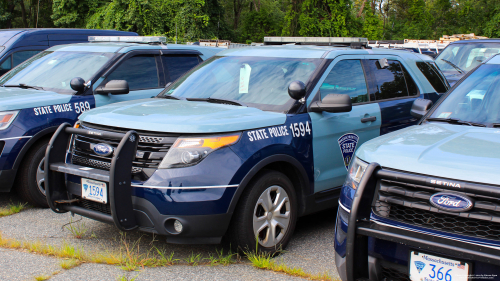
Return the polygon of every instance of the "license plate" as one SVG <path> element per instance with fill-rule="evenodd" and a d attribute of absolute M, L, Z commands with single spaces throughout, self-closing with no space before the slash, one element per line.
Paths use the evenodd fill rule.
<path fill-rule="evenodd" d="M 419 281 L 423 280 L 428 281 L 467 281 L 468 279 L 470 265 L 468 263 L 441 257 L 418 252 L 414 251 L 410 251 L 410 259 L 409 270 L 410 280 L 415 281 Z"/>
<path fill-rule="evenodd" d="M 104 182 L 94 180 L 90 179 L 83 178 L 81 179 L 82 193 L 82 198 L 106 204 L 108 200 L 107 197 L 107 184 Z"/>

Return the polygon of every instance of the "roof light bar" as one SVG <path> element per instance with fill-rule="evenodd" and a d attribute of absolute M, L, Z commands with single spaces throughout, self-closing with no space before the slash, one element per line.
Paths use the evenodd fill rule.
<path fill-rule="evenodd" d="M 366 45 L 368 44 L 368 38 L 352 37 L 264 37 L 264 44 L 269 45 L 274 45 L 293 44 L 293 43 L 305 45 L 333 45 L 337 44 L 348 45 L 355 43 Z"/>
<path fill-rule="evenodd" d="M 89 42 L 117 42 L 138 43 L 166 43 L 166 37 L 156 36 L 89 36 L 88 39 Z"/>

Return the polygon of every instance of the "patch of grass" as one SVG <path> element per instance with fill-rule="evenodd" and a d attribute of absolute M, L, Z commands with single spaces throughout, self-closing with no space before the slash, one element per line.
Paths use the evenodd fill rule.
<path fill-rule="evenodd" d="M 67 270 L 75 267 L 80 265 L 82 262 L 81 260 L 75 259 L 67 259 L 60 261 L 60 263 L 59 263 L 62 269 L 66 269 Z"/>
<path fill-rule="evenodd" d="M 80 239 L 84 238 L 85 233 L 88 231 L 88 228 L 86 227 L 84 222 L 81 223 L 73 222 L 72 218 L 71 218 L 69 223 L 65 228 L 70 231 L 74 238 Z"/>
<path fill-rule="evenodd" d="M 161 251 L 157 248 L 155 247 L 156 250 L 159 257 L 157 260 L 157 265 L 155 266 L 166 266 L 175 264 L 175 263 L 180 260 L 173 258 L 174 254 L 174 252 L 171 252 L 170 255 L 168 255 L 164 252 L 166 251 Z"/>
<path fill-rule="evenodd" d="M 246 257 L 251 263 L 254 267 L 265 270 L 270 270 L 276 272 L 280 272 L 288 275 L 306 278 L 310 280 L 333 281 L 327 272 L 320 274 L 313 274 L 305 272 L 302 268 L 296 267 L 291 267 L 287 265 L 282 262 L 279 263 L 272 259 L 273 255 L 270 253 L 259 252 L 257 246 L 255 252 L 251 252 L 249 251 L 245 252 Z"/>
<path fill-rule="evenodd" d="M 135 281 L 137 278 L 139 274 L 134 277 L 130 279 L 127 278 L 126 275 L 119 276 L 117 279 L 117 281 Z"/>
<path fill-rule="evenodd" d="M 8 216 L 14 214 L 18 213 L 23 210 L 28 208 L 27 205 L 27 203 L 15 203 L 11 202 L 5 207 L 1 207 L 0 210 L 0 217 Z"/>
<path fill-rule="evenodd" d="M 189 265 L 193 266 L 197 266 L 199 263 L 201 259 L 201 254 L 197 254 L 191 253 L 188 257 L 184 258 L 184 262 L 185 260 Z"/>
<path fill-rule="evenodd" d="M 236 260 L 232 258 L 237 254 L 231 252 L 231 250 L 226 254 L 223 253 L 223 249 L 221 249 L 220 252 L 216 249 L 216 255 L 210 254 L 209 258 L 206 258 L 211 266 L 220 265 L 226 266 L 231 264 L 236 263 Z"/>
<path fill-rule="evenodd" d="M 46 275 L 37 275 L 39 276 L 35 276 L 34 279 L 37 281 L 43 281 L 47 280 L 52 276 Z"/>

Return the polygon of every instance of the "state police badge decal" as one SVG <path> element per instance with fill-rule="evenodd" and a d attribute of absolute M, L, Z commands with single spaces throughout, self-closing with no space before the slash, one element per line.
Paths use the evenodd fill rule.
<path fill-rule="evenodd" d="M 356 134 L 350 133 L 349 133 L 342 135 L 338 140 L 338 142 L 342 155 L 346 169 L 348 169 L 348 167 L 355 151 L 359 138 Z"/>

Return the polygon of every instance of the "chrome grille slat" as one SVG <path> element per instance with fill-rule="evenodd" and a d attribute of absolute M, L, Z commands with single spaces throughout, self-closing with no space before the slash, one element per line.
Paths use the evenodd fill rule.
<path fill-rule="evenodd" d="M 165 156 L 170 148 L 177 139 L 177 136 L 172 134 L 166 134 L 166 136 L 153 136 L 144 134 L 139 136 L 139 141 L 136 156 L 132 164 L 132 173 L 134 178 L 141 180 L 145 180 L 152 174 L 143 170 L 145 169 L 157 169 L 162 160 Z M 113 155 L 105 156 L 95 154 L 91 149 L 91 145 L 101 143 L 107 143 L 115 149 L 119 145 L 119 141 L 98 137 L 100 136 L 87 136 L 77 135 L 73 138 L 72 149 L 72 160 L 74 164 L 105 170 L 110 170 L 111 164 L 111 160 Z M 94 128 L 85 124 L 81 128 L 92 130 L 124 133 L 129 130 L 104 130 Z"/>
<path fill-rule="evenodd" d="M 500 240 L 500 198 L 490 197 L 482 195 L 477 195 L 473 193 L 461 193 L 470 197 L 475 201 L 474 206 L 471 210 L 464 212 L 448 212 L 437 208 L 431 205 L 429 200 L 432 195 L 439 192 L 448 191 L 445 187 L 437 187 L 418 185 L 402 182 L 382 179 L 378 181 L 378 189 L 373 207 L 374 213 L 380 216 L 412 225 L 440 230 L 446 232 L 490 239 L 495 240 Z"/>

